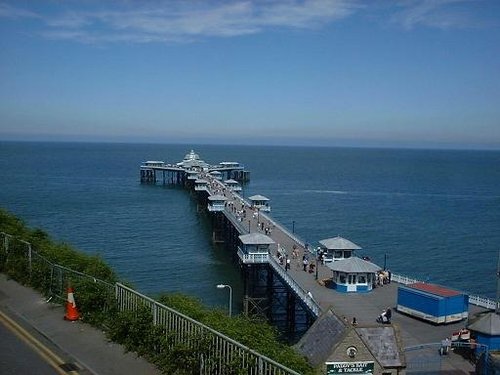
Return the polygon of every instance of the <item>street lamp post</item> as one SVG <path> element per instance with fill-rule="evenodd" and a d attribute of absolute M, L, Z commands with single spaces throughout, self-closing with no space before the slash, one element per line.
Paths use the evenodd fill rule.
<path fill-rule="evenodd" d="M 228 311 L 229 313 L 229 317 L 233 316 L 232 315 L 232 289 L 230 285 L 223 284 L 219 284 L 216 286 L 219 290 L 220 289 L 228 288 L 229 290 L 229 307 Z"/>

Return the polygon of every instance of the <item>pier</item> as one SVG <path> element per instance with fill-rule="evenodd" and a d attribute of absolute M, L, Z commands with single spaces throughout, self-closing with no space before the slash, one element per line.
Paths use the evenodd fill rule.
<path fill-rule="evenodd" d="M 153 161 L 142 163 L 140 171 L 141 183 L 179 184 L 194 191 L 201 207 L 206 208 L 212 215 L 213 242 L 223 243 L 240 265 L 244 278 L 244 290 L 243 313 L 248 314 L 258 314 L 264 316 L 294 341 L 304 335 L 317 319 L 330 310 L 338 317 L 350 323 L 355 316 L 358 327 L 377 327 L 375 320 L 382 310 L 389 308 L 393 309 L 392 325 L 396 327 L 404 348 L 424 347 L 428 343 L 438 343 L 466 325 L 464 321 L 443 325 L 433 325 L 396 311 L 398 284 L 410 284 L 417 281 L 392 273 L 392 282 L 380 285 L 368 293 L 340 293 L 328 287 L 328 280 L 332 278 L 332 271 L 317 258 L 315 252 L 292 232 L 275 221 L 269 214 L 270 206 L 255 206 L 254 202 L 241 197 L 236 182 L 248 182 L 250 173 L 237 162 L 225 162 L 212 166 L 202 161 L 192 150 L 182 162 L 175 164 Z M 254 233 L 264 234 L 272 240 L 267 253 L 247 254 L 241 247 L 240 236 Z M 471 364 L 457 356 L 440 359 L 440 367 L 451 371 L 462 370 L 464 374 L 473 369 Z M 496 307 L 496 302 L 477 296 L 470 296 L 469 316 Z M 302 261 L 305 255 L 314 264 L 313 271 L 305 270 Z M 412 363 L 412 353 L 408 352 L 407 363 Z M 291 259 L 287 268 L 285 258 Z M 416 358 L 416 362 L 429 360 Z M 224 182 L 231 179 L 229 185 Z"/>

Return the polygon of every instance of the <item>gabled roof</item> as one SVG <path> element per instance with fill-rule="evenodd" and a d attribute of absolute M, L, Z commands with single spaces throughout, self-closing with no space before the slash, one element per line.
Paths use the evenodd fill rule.
<path fill-rule="evenodd" d="M 400 367 L 404 366 L 404 357 L 399 348 L 397 334 L 393 326 L 385 326 L 381 327 L 377 327 L 355 328 L 360 337 L 372 354 L 382 366 L 387 368 Z"/>
<path fill-rule="evenodd" d="M 493 312 L 489 312 L 468 326 L 466 327 L 469 329 L 481 333 L 492 336 L 500 336 L 500 317 L 497 313 Z"/>
<path fill-rule="evenodd" d="M 269 201 L 269 198 L 266 197 L 262 195 L 254 195 L 248 198 L 248 199 L 252 201 Z"/>
<path fill-rule="evenodd" d="M 328 249 L 337 250 L 354 250 L 361 249 L 361 247 L 360 247 L 354 243 L 346 239 L 339 236 L 336 237 L 327 239 L 326 239 L 319 241 L 319 243 Z"/>
<path fill-rule="evenodd" d="M 239 238 L 244 245 L 264 245 L 269 244 L 267 245 L 273 244 L 276 242 L 269 237 L 261 233 L 254 232 L 254 233 L 247 234 L 243 235 L 240 235 Z"/>
<path fill-rule="evenodd" d="M 302 337 L 295 346 L 299 353 L 305 356 L 313 367 L 316 367 L 323 363 L 329 356 L 336 343 L 337 343 L 342 339 L 343 335 L 347 328 L 340 318 L 339 318 L 330 310 L 328 310 L 318 318 Z"/>
<path fill-rule="evenodd" d="M 316 367 L 324 363 L 328 360 L 332 359 L 332 355 L 338 354 L 338 350 L 344 346 L 352 345 L 353 339 L 366 347 L 366 351 L 384 368 L 402 368 L 406 366 L 404 354 L 398 332 L 393 326 L 386 326 L 360 327 L 354 328 L 347 325 L 329 309 L 317 319 L 295 346 L 298 352 L 306 357 L 312 366 Z"/>
<path fill-rule="evenodd" d="M 344 272 L 349 273 L 374 273 L 381 270 L 382 268 L 375 264 L 357 257 L 351 257 L 341 260 L 327 263 L 327 267 L 334 271 Z"/>

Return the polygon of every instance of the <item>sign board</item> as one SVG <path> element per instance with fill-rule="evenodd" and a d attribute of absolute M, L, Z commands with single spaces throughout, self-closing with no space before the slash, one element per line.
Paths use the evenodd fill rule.
<path fill-rule="evenodd" d="M 364 361 L 362 362 L 326 362 L 326 375 L 349 374 L 373 374 L 374 368 L 374 361 Z"/>

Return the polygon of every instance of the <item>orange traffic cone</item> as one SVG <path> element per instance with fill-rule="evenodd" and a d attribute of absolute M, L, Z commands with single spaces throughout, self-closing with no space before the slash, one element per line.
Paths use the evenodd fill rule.
<path fill-rule="evenodd" d="M 65 320 L 73 321 L 78 320 L 80 316 L 76 307 L 76 305 L 73 293 L 73 289 L 72 287 L 68 287 L 68 294 L 66 306 L 66 314 L 64 317 Z"/>

